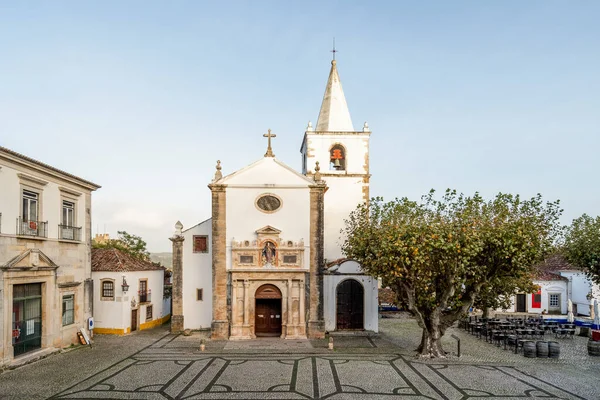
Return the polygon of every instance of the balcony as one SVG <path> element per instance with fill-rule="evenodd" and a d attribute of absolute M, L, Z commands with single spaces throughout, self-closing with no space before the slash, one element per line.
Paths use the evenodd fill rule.
<path fill-rule="evenodd" d="M 47 238 L 47 222 L 37 221 L 23 220 L 20 216 L 17 220 L 17 235 L 24 236 L 36 237 Z"/>
<path fill-rule="evenodd" d="M 147 303 L 151 302 L 151 290 L 149 289 L 146 291 L 138 291 L 139 301 L 139 303 Z"/>
<path fill-rule="evenodd" d="M 81 240 L 81 234 L 82 228 L 80 227 L 76 227 L 64 225 L 58 225 L 59 239 L 62 240 L 78 241 L 79 243 Z"/>

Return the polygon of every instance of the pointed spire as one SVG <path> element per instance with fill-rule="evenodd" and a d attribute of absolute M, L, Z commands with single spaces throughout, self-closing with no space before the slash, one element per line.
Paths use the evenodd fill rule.
<path fill-rule="evenodd" d="M 316 126 L 316 131 L 327 131 L 352 132 L 354 131 L 350 115 L 337 69 L 335 58 L 331 63 L 332 65 L 329 76 L 319 115 Z"/>

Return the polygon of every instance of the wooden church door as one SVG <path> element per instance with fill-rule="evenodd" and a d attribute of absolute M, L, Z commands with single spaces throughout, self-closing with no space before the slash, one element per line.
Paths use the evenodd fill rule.
<path fill-rule="evenodd" d="M 353 279 L 348 279 L 339 284 L 336 291 L 336 321 L 338 330 L 353 330 L 364 329 L 364 291 L 362 285 L 357 281 Z"/>
<path fill-rule="evenodd" d="M 282 320 L 281 293 L 277 287 L 273 285 L 267 284 L 260 287 L 257 291 L 255 297 L 256 301 L 255 306 L 255 336 L 280 336 L 282 332 Z"/>

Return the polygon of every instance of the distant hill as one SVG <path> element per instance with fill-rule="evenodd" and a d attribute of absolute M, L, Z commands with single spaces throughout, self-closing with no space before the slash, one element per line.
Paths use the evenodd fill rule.
<path fill-rule="evenodd" d="M 170 252 L 164 252 L 160 253 L 150 253 L 150 258 L 152 262 L 159 262 L 165 267 L 168 269 L 172 269 L 172 253 Z"/>

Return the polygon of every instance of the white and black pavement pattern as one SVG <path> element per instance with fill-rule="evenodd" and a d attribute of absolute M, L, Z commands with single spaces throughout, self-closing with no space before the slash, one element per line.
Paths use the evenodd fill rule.
<path fill-rule="evenodd" d="M 351 400 L 396 398 L 454 400 L 482 398 L 507 400 L 529 398 L 597 400 L 600 396 L 600 385 L 596 394 L 593 386 L 579 386 L 563 378 L 560 366 L 541 366 L 549 369 L 543 378 L 514 365 L 488 365 L 461 363 L 424 363 L 404 354 L 385 354 L 364 352 L 359 354 L 311 354 L 201 353 L 182 342 L 182 347 L 174 346 L 176 335 L 168 335 L 159 341 L 54 395 L 51 399 L 302 399 L 346 399 Z"/>

